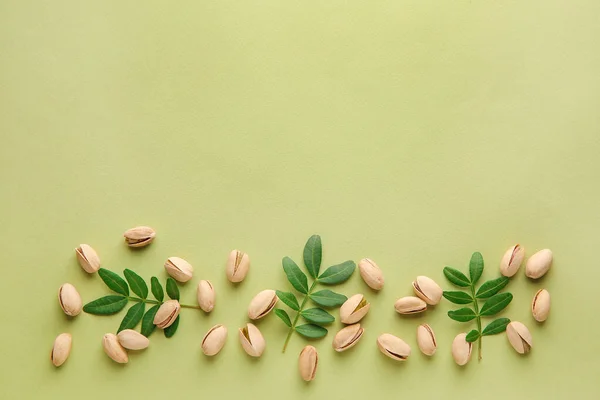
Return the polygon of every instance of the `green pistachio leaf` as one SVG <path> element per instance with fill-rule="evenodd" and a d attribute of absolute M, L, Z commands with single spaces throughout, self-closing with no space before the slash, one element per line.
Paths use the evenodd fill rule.
<path fill-rule="evenodd" d="M 479 331 L 475 330 L 471 330 L 466 336 L 465 340 L 470 343 L 474 342 L 479 339 L 480 335 Z"/>
<path fill-rule="evenodd" d="M 148 337 L 152 334 L 156 327 L 153 322 L 155 316 L 157 312 L 160 307 L 161 306 L 157 304 L 150 308 L 144 315 L 142 321 L 141 334 Z"/>
<path fill-rule="evenodd" d="M 294 294 L 287 292 L 281 292 L 283 291 L 276 290 L 277 297 L 285 304 L 287 305 L 295 311 L 299 311 L 300 307 L 298 302 Z"/>
<path fill-rule="evenodd" d="M 121 294 L 125 296 L 129 296 L 129 288 L 126 281 L 117 274 L 104 268 L 99 268 L 98 273 L 101 278 L 108 287 L 115 292 Z"/>
<path fill-rule="evenodd" d="M 135 328 L 140 321 L 141 321 L 144 314 L 145 308 L 145 303 L 140 302 L 130 307 L 122 321 L 117 333 L 123 330 L 127 329 L 131 329 Z"/>
<path fill-rule="evenodd" d="M 451 302 L 457 304 L 469 304 L 473 302 L 473 300 L 472 296 L 468 293 L 460 291 L 444 291 L 443 294 L 444 297 Z"/>
<path fill-rule="evenodd" d="M 484 336 L 494 335 L 505 331 L 507 326 L 511 321 L 509 318 L 500 318 L 493 321 L 484 328 L 482 334 Z"/>
<path fill-rule="evenodd" d="M 335 318 L 325 310 L 318 308 L 312 308 L 304 310 L 300 313 L 303 318 L 309 322 L 314 323 L 320 325 L 329 324 L 336 320 Z"/>
<path fill-rule="evenodd" d="M 290 318 L 288 314 L 285 310 L 281 309 L 275 309 L 274 311 L 277 316 L 289 327 L 291 328 L 292 327 L 292 323 Z"/>
<path fill-rule="evenodd" d="M 501 311 L 512 301 L 513 297 L 512 293 L 501 293 L 493 296 L 488 299 L 484 304 L 480 311 L 480 315 L 485 316 L 490 316 L 496 314 Z"/>
<path fill-rule="evenodd" d="M 487 281 L 482 284 L 479 288 L 476 294 L 476 298 L 481 299 L 489 298 L 497 293 L 505 287 L 509 282 L 509 278 L 504 276 L 503 276 L 496 279 Z"/>
<path fill-rule="evenodd" d="M 129 300 L 125 297 L 120 295 L 109 295 L 100 298 L 88 303 L 83 307 L 83 311 L 90 314 L 99 315 L 107 315 L 114 314 L 120 311 L 125 307 Z"/>
<path fill-rule="evenodd" d="M 324 307 L 336 307 L 342 305 L 347 299 L 346 295 L 339 294 L 327 289 L 310 294 L 310 299 L 317 304 Z"/>
<path fill-rule="evenodd" d="M 324 284 L 338 284 L 348 280 L 356 268 L 356 264 L 354 262 L 349 260 L 337 265 L 332 266 L 327 269 L 319 276 L 318 281 Z"/>
<path fill-rule="evenodd" d="M 317 325 L 311 324 L 303 324 L 305 325 L 296 326 L 295 330 L 299 334 L 308 338 L 319 338 L 324 337 L 328 333 L 327 329 Z"/>
<path fill-rule="evenodd" d="M 307 269 L 309 273 L 312 277 L 316 279 L 319 275 L 322 257 L 322 248 L 321 239 L 319 235 L 312 235 L 308 240 L 305 246 L 303 254 L 304 262 Z"/>
<path fill-rule="evenodd" d="M 449 267 L 445 267 L 443 271 L 446 278 L 452 283 L 457 286 L 462 287 L 469 287 L 470 283 L 469 279 L 461 272 L 453 268 Z"/>
<path fill-rule="evenodd" d="M 179 300 L 180 298 L 180 294 L 179 289 L 175 280 L 171 277 L 170 276 L 167 280 L 166 286 L 166 290 L 169 297 L 174 300 Z"/>
<path fill-rule="evenodd" d="M 180 316 L 178 316 L 172 325 L 164 329 L 164 334 L 166 338 L 171 338 L 176 332 L 178 328 L 180 320 Z"/>
<path fill-rule="evenodd" d="M 295 289 L 304 294 L 307 294 L 309 289 L 306 275 L 302 272 L 295 262 L 289 257 L 284 257 L 282 261 L 283 267 L 289 281 Z"/>
<path fill-rule="evenodd" d="M 146 299 L 148 295 L 148 287 L 144 280 L 137 274 L 133 271 L 129 269 L 124 269 L 124 275 L 132 291 L 137 295 L 143 299 Z"/>
<path fill-rule="evenodd" d="M 467 322 L 472 320 L 477 317 L 476 316 L 475 312 L 471 309 L 466 307 L 457 310 L 453 310 L 448 312 L 448 316 L 452 319 L 461 322 Z"/>
<path fill-rule="evenodd" d="M 161 303 L 164 299 L 164 293 L 163 288 L 159 281 L 156 277 L 152 277 L 151 280 L 151 290 L 154 297 Z"/>
<path fill-rule="evenodd" d="M 481 253 L 477 252 L 474 252 L 471 258 L 469 267 L 470 279 L 473 285 L 479 280 L 482 275 L 484 268 L 484 261 Z"/>

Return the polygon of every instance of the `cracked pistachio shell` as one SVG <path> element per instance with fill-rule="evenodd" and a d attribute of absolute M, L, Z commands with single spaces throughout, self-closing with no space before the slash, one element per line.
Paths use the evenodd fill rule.
<path fill-rule="evenodd" d="M 535 320 L 539 322 L 544 322 L 548 317 L 550 310 L 551 300 L 549 292 L 545 289 L 540 289 L 535 295 L 532 301 L 532 314 Z"/>
<path fill-rule="evenodd" d="M 80 244 L 80 246 L 75 249 L 78 260 L 81 266 L 86 272 L 91 273 L 97 272 L 101 265 L 99 256 L 94 249 L 90 246 L 86 244 Z"/>
<path fill-rule="evenodd" d="M 308 345 L 304 347 L 299 356 L 299 360 L 298 365 L 300 374 L 303 380 L 308 382 L 314 380 L 316 372 L 318 365 L 318 354 L 316 348 L 312 346 Z"/>
<path fill-rule="evenodd" d="M 500 266 L 500 270 L 502 275 L 508 277 L 514 276 L 520 267 L 523 261 L 525 254 L 525 249 L 518 244 L 516 244 L 508 249 L 505 253 L 501 261 Z"/>
<path fill-rule="evenodd" d="M 347 350 L 356 345 L 362 336 L 364 332 L 364 330 L 359 323 L 350 325 L 340 330 L 334 337 L 332 345 L 335 351 L 342 352 Z"/>
<path fill-rule="evenodd" d="M 143 226 L 139 226 L 130 229 L 124 232 L 124 236 L 126 244 L 130 247 L 134 247 L 135 248 L 140 247 L 144 247 L 150 244 L 154 239 L 157 233 L 151 227 Z"/>
<path fill-rule="evenodd" d="M 193 269 L 192 265 L 185 260 L 181 258 L 177 257 L 171 257 L 165 262 L 164 266 L 168 274 L 173 278 L 179 282 L 184 283 L 188 281 L 192 278 L 193 274 Z"/>
<path fill-rule="evenodd" d="M 401 314 L 414 314 L 422 312 L 426 310 L 427 306 L 426 302 L 421 299 L 417 297 L 411 296 L 407 296 L 397 300 L 394 306 L 396 311 Z"/>
<path fill-rule="evenodd" d="M 438 304 L 442 296 L 443 292 L 442 288 L 434 281 L 432 279 L 425 276 L 418 276 L 414 282 L 412 283 L 415 294 L 420 298 L 430 305 L 434 305 Z"/>
<path fill-rule="evenodd" d="M 452 343 L 452 355 L 456 363 L 460 366 L 464 366 L 470 361 L 472 353 L 472 343 L 466 342 L 466 333 L 459 333 L 454 339 Z"/>
<path fill-rule="evenodd" d="M 168 327 L 174 323 L 180 311 L 180 303 L 176 300 L 168 300 L 161 305 L 159 309 L 155 315 L 153 322 L 158 328 L 164 329 Z"/>
<path fill-rule="evenodd" d="M 350 297 L 340 308 L 340 319 L 342 323 L 347 324 L 353 324 L 358 322 L 366 315 L 370 308 L 370 303 L 367 302 L 365 298 L 362 294 L 357 294 Z"/>
<path fill-rule="evenodd" d="M 381 290 L 384 285 L 384 278 L 381 270 L 378 266 L 372 259 L 364 258 L 359 262 L 358 266 L 360 275 L 364 281 L 371 289 L 376 290 Z"/>
<path fill-rule="evenodd" d="M 236 283 L 243 281 L 247 274 L 250 266 L 249 256 L 245 253 L 238 250 L 233 250 L 229 255 L 227 262 L 226 269 L 226 274 L 229 281 Z"/>
<path fill-rule="evenodd" d="M 510 343 L 515 350 L 520 354 L 524 354 L 529 353 L 532 347 L 532 338 L 531 334 L 526 326 L 520 322 L 516 321 L 512 321 L 512 322 L 508 324 L 506 330 L 506 334 Z"/>
<path fill-rule="evenodd" d="M 215 301 L 216 294 L 213 286 L 210 281 L 206 280 L 202 280 L 198 283 L 197 292 L 197 297 L 198 303 L 201 309 L 205 312 L 210 312 L 214 309 Z"/>
<path fill-rule="evenodd" d="M 125 329 L 117 334 L 118 340 L 122 347 L 129 350 L 141 350 L 146 348 L 150 345 L 149 339 L 140 333 L 132 329 Z"/>
<path fill-rule="evenodd" d="M 253 320 L 257 320 L 265 316 L 270 313 L 278 302 L 278 298 L 274 290 L 264 290 L 260 292 L 252 299 L 248 308 L 248 317 Z"/>
<path fill-rule="evenodd" d="M 208 356 L 213 356 L 219 353 L 224 346 L 226 342 L 227 336 L 227 329 L 223 324 L 219 324 L 212 327 L 205 335 L 202 341 L 201 347 L 204 354 Z"/>
<path fill-rule="evenodd" d="M 534 254 L 527 260 L 525 273 L 527 277 L 534 279 L 540 278 L 546 274 L 550 268 L 553 260 L 553 254 L 551 250 L 547 249 L 543 249 Z"/>
<path fill-rule="evenodd" d="M 54 366 L 58 367 L 62 365 L 68 358 L 70 354 L 72 346 L 72 338 L 71 334 L 67 333 L 62 333 L 56 337 L 53 346 L 50 357 L 52 362 Z"/>
<path fill-rule="evenodd" d="M 69 283 L 65 283 L 59 288 L 58 295 L 59 302 L 60 306 L 65 314 L 69 316 L 77 316 L 82 310 L 82 300 L 80 295 L 76 289 L 73 285 Z"/>
<path fill-rule="evenodd" d="M 417 340 L 418 346 L 422 353 L 428 356 L 431 356 L 435 354 L 437 347 L 437 343 L 435 335 L 431 327 L 427 324 L 423 324 L 417 327 Z"/>
<path fill-rule="evenodd" d="M 248 322 L 245 327 L 239 329 L 239 338 L 242 346 L 245 351 L 249 355 L 253 357 L 260 357 L 264 351 L 266 346 L 266 343 L 262 334 L 258 328 L 254 325 Z"/>
<path fill-rule="evenodd" d="M 377 339 L 377 344 L 380 351 L 385 355 L 397 361 L 404 361 L 410 356 L 411 352 L 410 346 L 401 339 L 395 336 L 388 333 L 385 333 L 380 335 Z"/>
<path fill-rule="evenodd" d="M 118 363 L 128 363 L 128 355 L 125 349 L 119 342 L 117 336 L 111 333 L 106 333 L 103 338 L 103 347 L 106 354 L 114 361 Z"/>

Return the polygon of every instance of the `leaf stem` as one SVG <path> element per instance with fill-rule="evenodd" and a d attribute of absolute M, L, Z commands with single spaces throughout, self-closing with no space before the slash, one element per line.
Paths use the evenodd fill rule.
<path fill-rule="evenodd" d="M 160 302 L 156 300 L 137 298 L 139 297 L 128 296 L 127 299 L 133 301 L 146 303 L 151 304 L 161 304 L 164 302 Z M 201 308 L 198 306 L 182 304 L 180 303 L 181 308 L 197 309 Z"/>
<path fill-rule="evenodd" d="M 481 317 L 479 312 L 479 308 L 475 292 L 475 287 L 474 283 L 471 283 L 471 291 L 473 299 L 474 309 L 476 316 L 477 327 L 479 332 L 478 343 L 478 360 L 481 361 L 482 357 L 482 332 Z"/>
<path fill-rule="evenodd" d="M 285 340 L 284 345 L 281 353 L 285 353 L 288 344 L 290 340 L 301 313 L 308 300 L 310 295 L 315 287 L 317 283 L 317 279 L 315 279 L 312 284 L 304 298 L 300 306 L 300 310 L 296 312 L 296 315 L 293 321 Z"/>

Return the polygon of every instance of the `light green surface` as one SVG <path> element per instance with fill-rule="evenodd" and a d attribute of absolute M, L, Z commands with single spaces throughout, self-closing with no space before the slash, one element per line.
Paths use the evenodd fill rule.
<path fill-rule="evenodd" d="M 1 399 L 238 398 L 464 398 L 485 393 L 488 399 L 508 398 L 503 386 L 516 398 L 599 399 L 598 371 L 598 239 L 600 191 L 600 1 L 562 1 L 85 1 L 81 2 L 2 0 L 0 4 L 0 234 L 2 313 L 0 385 Z M 246 321 L 246 304 L 262 288 L 289 288 L 279 262 L 287 254 L 300 262 L 303 243 L 313 232 L 323 235 L 325 264 L 370 256 L 382 266 L 387 282 L 381 294 L 369 292 L 357 274 L 339 290 L 348 295 L 364 291 L 372 303 L 361 344 L 341 355 L 331 350 L 332 333 L 316 344 L 321 356 L 317 380 L 308 386 L 297 377 L 297 355 L 306 341 L 294 336 L 286 354 L 279 353 L 286 331 L 274 315 L 259 323 L 268 345 L 261 360 L 251 360 L 240 348 L 235 330 Z M 133 356 L 125 368 L 112 363 L 102 352 L 101 335 L 117 328 L 122 315 L 104 318 L 82 314 L 71 322 L 61 313 L 55 294 L 64 281 L 75 284 L 86 302 L 108 292 L 97 276 L 87 276 L 78 266 L 73 250 L 81 242 L 93 244 L 106 267 L 119 271 L 128 267 L 147 277 L 155 273 L 164 279 L 162 264 L 169 255 L 186 257 L 195 267 L 195 277 L 182 291 L 185 302 L 194 302 L 197 280 L 212 279 L 218 292 L 216 310 L 208 316 L 185 309 L 178 334 L 169 340 L 155 333 L 149 350 Z M 391 307 L 397 298 L 411 293 L 411 281 L 418 273 L 430 276 L 449 288 L 441 273 L 445 264 L 465 269 L 472 250 L 480 250 L 488 263 L 484 278 L 496 277 L 502 252 L 518 241 L 529 253 L 548 246 L 555 252 L 555 265 L 543 282 L 528 282 L 521 271 L 508 288 L 516 297 L 504 314 L 531 327 L 535 347 L 529 357 L 518 357 L 503 335 L 484 340 L 484 361 L 457 368 L 448 349 L 455 334 L 472 326 L 449 321 L 446 301 L 420 318 L 402 319 Z M 374 341 L 381 332 L 397 333 L 414 348 L 406 364 L 396 364 L 379 354 Z M 224 263 L 230 249 L 240 248 L 251 254 L 252 266 L 247 280 L 236 289 L 225 280 Z M 156 227 L 159 237 L 151 247 L 135 253 L 123 245 L 121 232 L 140 223 Z M 200 353 L 200 340 L 207 329 L 220 322 L 231 329 L 225 350 L 212 360 Z M 62 368 L 54 369 L 48 357 L 54 336 L 64 331 L 74 334 L 72 356 Z M 440 352 L 428 360 L 416 350 L 415 327 L 428 321 L 437 332 Z M 535 324 L 528 309 L 534 292 L 547 287 L 554 299 L 550 318 L 544 325 Z"/>

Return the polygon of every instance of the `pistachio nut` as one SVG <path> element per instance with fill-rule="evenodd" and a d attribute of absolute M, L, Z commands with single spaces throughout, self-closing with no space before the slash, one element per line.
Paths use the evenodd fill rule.
<path fill-rule="evenodd" d="M 266 344 L 263 336 L 259 329 L 254 325 L 248 322 L 245 327 L 239 329 L 239 338 L 242 346 L 245 351 L 249 355 L 253 357 L 260 357 L 265 350 Z"/>
<path fill-rule="evenodd" d="M 347 350 L 356 345 L 362 336 L 364 332 L 364 330 L 359 323 L 347 326 L 339 331 L 334 337 L 332 345 L 335 351 L 340 352 Z"/>
<path fill-rule="evenodd" d="M 252 299 L 248 308 L 248 317 L 253 320 L 257 320 L 267 315 L 275 306 L 278 301 L 278 298 L 274 290 L 264 290 L 260 292 Z"/>
<path fill-rule="evenodd" d="M 97 272 L 101 265 L 99 257 L 95 250 L 90 246 L 86 244 L 80 244 L 80 246 L 75 249 L 76 253 L 79 263 L 84 270 L 89 273 Z"/>
<path fill-rule="evenodd" d="M 106 333 L 103 338 L 103 347 L 106 354 L 114 361 L 118 363 L 128 363 L 128 355 L 124 347 L 120 344 L 117 336 L 111 333 Z"/>
<path fill-rule="evenodd" d="M 364 258 L 358 264 L 360 275 L 365 283 L 373 290 L 381 290 L 384 285 L 384 278 L 381 270 L 376 263 L 372 260 L 368 258 Z"/>
<path fill-rule="evenodd" d="M 68 358 L 70 354 L 72 346 L 72 338 L 71 334 L 67 333 L 62 333 L 56 337 L 51 353 L 51 360 L 54 366 L 58 367 L 62 365 Z"/>
<path fill-rule="evenodd" d="M 342 323 L 347 324 L 353 324 L 358 322 L 366 315 L 370 308 L 370 303 L 367 302 L 365 298 L 362 294 L 357 294 L 350 297 L 340 308 L 340 319 Z"/>
<path fill-rule="evenodd" d="M 396 311 L 401 314 L 415 314 L 420 313 L 426 310 L 427 306 L 426 302 L 421 299 L 417 297 L 412 296 L 408 296 L 399 299 L 396 301 L 394 306 Z"/>
<path fill-rule="evenodd" d="M 404 361 L 410 356 L 411 352 L 410 346 L 401 339 L 395 336 L 388 333 L 385 333 L 380 335 L 377 339 L 377 344 L 380 351 L 385 355 L 397 361 Z"/>
<path fill-rule="evenodd" d="M 197 297 L 198 303 L 201 309 L 205 312 L 210 312 L 213 310 L 215 303 L 215 291 L 213 286 L 210 281 L 206 280 L 201 280 L 198 285 L 197 290 Z"/>
<path fill-rule="evenodd" d="M 314 380 L 316 372 L 318 365 L 318 354 L 316 348 L 312 346 L 308 345 L 304 347 L 299 356 L 299 360 L 298 365 L 300 374 L 303 380 L 308 382 Z"/>
<path fill-rule="evenodd" d="M 472 343 L 466 342 L 466 333 L 459 333 L 454 339 L 452 343 L 452 355 L 456 363 L 460 366 L 462 366 L 466 364 L 470 361 L 472 352 Z"/>
<path fill-rule="evenodd" d="M 531 334 L 525 325 L 520 322 L 516 321 L 511 321 L 507 326 L 506 330 L 506 334 L 510 343 L 515 350 L 520 354 L 525 354 L 530 352 L 532 345 L 532 338 Z"/>
<path fill-rule="evenodd" d="M 144 247 L 150 244 L 154 239 L 157 233 L 151 227 L 143 226 L 139 226 L 130 229 L 124 232 L 124 236 L 126 244 L 130 247 L 134 247 L 135 248 L 140 247 Z"/>
<path fill-rule="evenodd" d="M 538 279 L 547 273 L 551 266 L 553 259 L 553 254 L 551 250 L 547 249 L 543 249 L 532 255 L 528 260 L 526 264 L 526 268 L 525 272 L 527 277 L 534 279 Z"/>
<path fill-rule="evenodd" d="M 236 283 L 243 281 L 248 272 L 250 265 L 249 255 L 238 250 L 233 250 L 229 255 L 226 267 L 226 274 L 229 281 Z"/>
<path fill-rule="evenodd" d="M 155 315 L 153 322 L 158 328 L 164 329 L 170 326 L 174 323 L 178 316 L 181 308 L 179 302 L 176 300 L 168 300 L 162 304 Z"/>
<path fill-rule="evenodd" d="M 65 283 L 59 288 L 58 295 L 59 302 L 60 306 L 65 314 L 69 316 L 77 316 L 82 310 L 82 300 L 80 295 L 76 289 L 73 285 L 69 283 Z"/>
<path fill-rule="evenodd" d="M 170 276 L 179 282 L 185 283 L 191 279 L 193 274 L 193 269 L 192 265 L 185 260 L 181 258 L 177 257 L 171 257 L 167 259 L 164 265 L 165 269 Z"/>
<path fill-rule="evenodd" d="M 201 347 L 204 354 L 208 356 L 213 356 L 219 353 L 224 346 L 227 338 L 227 328 L 223 325 L 219 324 L 212 327 L 205 335 L 202 341 Z"/>
<path fill-rule="evenodd" d="M 122 347 L 129 350 L 140 350 L 144 349 L 148 347 L 150 343 L 148 338 L 140 333 L 132 329 L 125 329 L 117 334 L 118 340 Z"/>
<path fill-rule="evenodd" d="M 508 249 L 505 253 L 501 261 L 500 266 L 500 270 L 502 275 L 508 277 L 514 276 L 520 267 L 523 261 L 525 254 L 525 249 L 518 244 L 516 244 Z"/>
<path fill-rule="evenodd" d="M 412 283 L 415 294 L 420 298 L 430 305 L 434 305 L 438 304 L 442 296 L 443 292 L 442 288 L 434 281 L 432 279 L 425 276 L 418 276 L 414 282 Z"/>
<path fill-rule="evenodd" d="M 417 327 L 417 340 L 418 346 L 422 353 L 428 356 L 432 356 L 436 351 L 437 347 L 437 343 L 435 335 L 429 324 L 423 324 Z"/>
<path fill-rule="evenodd" d="M 550 309 L 551 301 L 549 292 L 545 289 L 540 289 L 535 295 L 532 302 L 532 313 L 535 320 L 539 322 L 544 322 L 548 317 Z"/>

